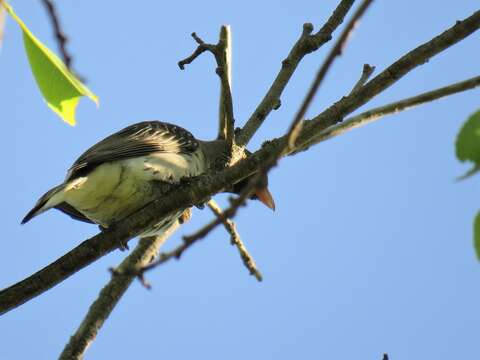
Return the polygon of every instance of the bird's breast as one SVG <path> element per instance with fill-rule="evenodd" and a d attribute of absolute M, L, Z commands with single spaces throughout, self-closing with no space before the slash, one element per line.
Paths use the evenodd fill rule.
<path fill-rule="evenodd" d="M 158 193 L 155 183 L 163 182 L 170 183 L 177 183 L 181 178 L 199 175 L 205 171 L 203 153 L 186 154 L 156 153 L 146 156 L 101 164 L 85 176 L 70 181 L 65 188 L 65 198 L 67 202 L 91 220 L 106 227 L 113 223 L 123 219 L 153 200 Z"/>

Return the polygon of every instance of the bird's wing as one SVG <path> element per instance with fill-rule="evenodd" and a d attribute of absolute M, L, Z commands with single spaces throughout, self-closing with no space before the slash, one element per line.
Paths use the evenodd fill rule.
<path fill-rule="evenodd" d="M 54 208 L 68 215 L 75 220 L 93 224 L 95 223 L 89 219 L 80 212 L 78 211 L 72 206 L 65 202 L 63 202 L 59 204 Z"/>
<path fill-rule="evenodd" d="M 173 153 L 181 153 L 186 154 L 195 152 L 199 146 L 198 142 L 190 132 L 176 125 L 158 121 L 146 121 L 129 126 L 111 135 L 94 145 L 79 157 L 70 168 L 67 174 L 66 182 L 80 176 L 83 176 L 102 163 L 143 156 L 156 152 Z"/>

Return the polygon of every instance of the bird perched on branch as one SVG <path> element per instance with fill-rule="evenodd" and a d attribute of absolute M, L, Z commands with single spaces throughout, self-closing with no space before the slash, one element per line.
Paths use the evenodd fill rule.
<path fill-rule="evenodd" d="M 45 193 L 23 219 L 22 225 L 34 217 L 52 208 L 58 209 L 76 220 L 98 224 L 103 228 L 107 228 L 127 217 L 167 191 L 182 179 L 197 176 L 214 169 L 216 164 L 228 157 L 224 140 L 198 141 L 190 132 L 176 125 L 157 121 L 147 121 L 132 125 L 111 135 L 94 145 L 79 157 L 68 171 L 64 182 Z M 271 209 L 275 207 L 273 199 L 267 187 L 267 177 L 252 197 L 258 199 Z M 153 229 L 146 229 L 142 236 L 153 236 L 171 222 L 176 221 L 184 210 L 180 210 L 159 222 Z M 239 193 L 248 182 L 248 178 L 230 187 L 232 192 Z"/>

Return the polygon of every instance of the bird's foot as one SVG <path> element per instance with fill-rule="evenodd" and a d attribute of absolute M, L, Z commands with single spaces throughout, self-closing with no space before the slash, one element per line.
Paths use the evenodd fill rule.
<path fill-rule="evenodd" d="M 192 213 L 192 212 L 191 208 L 188 208 L 180 215 L 179 219 L 178 219 L 180 224 L 183 224 L 190 220 Z"/>
<path fill-rule="evenodd" d="M 125 251 L 129 250 L 128 241 L 122 240 L 119 243 L 119 248 L 121 251 Z"/>
<path fill-rule="evenodd" d="M 207 198 L 204 202 L 197 204 L 193 205 L 197 208 L 201 210 L 203 210 L 204 209 L 207 202 L 211 200 L 211 197 Z"/>
<path fill-rule="evenodd" d="M 129 250 L 128 241 L 129 240 L 120 240 L 118 248 L 122 251 L 124 251 Z M 102 225 L 98 225 L 99 228 L 101 232 L 105 232 L 106 230 L 110 230 L 115 227 L 115 223 L 111 223 L 108 227 Z"/>

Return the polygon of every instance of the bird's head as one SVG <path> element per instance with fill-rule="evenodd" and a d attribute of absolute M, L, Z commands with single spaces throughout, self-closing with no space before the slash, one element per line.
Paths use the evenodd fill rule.
<path fill-rule="evenodd" d="M 275 210 L 275 203 L 273 197 L 270 192 L 268 188 L 268 176 L 265 174 L 259 179 L 257 184 L 256 189 L 250 199 L 260 200 L 264 205 L 273 210 Z M 236 194 L 240 194 L 243 190 L 256 175 L 254 174 L 250 176 L 233 185 L 232 192 Z"/>
<path fill-rule="evenodd" d="M 215 140 L 211 141 L 198 141 L 210 169 L 214 171 L 220 171 L 225 168 L 226 164 L 232 162 L 232 158 L 239 160 L 247 157 L 252 154 L 250 151 L 244 148 L 236 147 L 232 154 L 225 140 Z M 275 210 L 275 202 L 268 188 L 268 177 L 266 173 L 258 180 L 255 192 L 253 194 L 250 198 L 251 199 L 259 200 L 270 209 Z M 256 173 L 245 178 L 226 189 L 223 191 L 238 194 L 240 194 L 249 183 L 256 175 Z"/>

